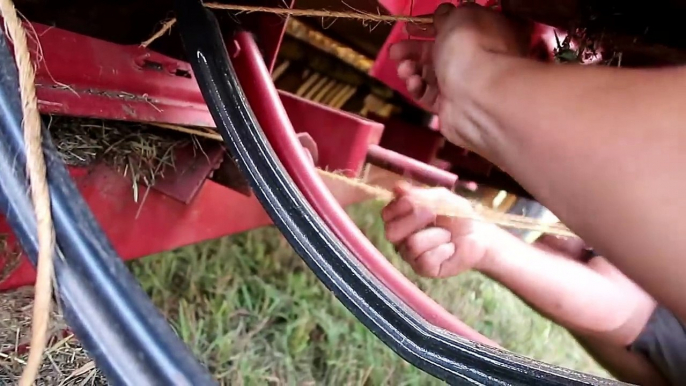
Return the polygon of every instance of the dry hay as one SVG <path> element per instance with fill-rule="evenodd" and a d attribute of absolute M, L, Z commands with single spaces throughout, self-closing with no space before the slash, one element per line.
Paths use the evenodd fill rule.
<path fill-rule="evenodd" d="M 115 169 L 132 180 L 135 200 L 138 195 L 137 184 L 153 186 L 156 180 L 164 177 L 164 172 L 175 168 L 174 150 L 189 145 L 202 151 L 201 144 L 196 136 L 139 123 L 55 116 L 45 117 L 52 138 L 61 158 L 67 165 L 83 167 L 103 163 Z M 40 386 L 66 385 L 107 385 L 106 380 L 73 335 L 69 334 L 65 322 L 57 310 L 53 310 L 48 334 L 49 339 L 36 384 Z M 0 385 L 17 384 L 26 364 L 31 333 L 32 308 L 34 287 L 26 287 L 13 291 L 0 293 Z M 0 248 L 7 250 L 6 235 L 0 235 Z"/>
<path fill-rule="evenodd" d="M 67 332 L 65 323 L 59 313 L 53 311 L 48 334 L 49 340 L 36 384 L 40 386 L 69 385 L 106 385 L 105 379 L 98 371 L 84 349 L 79 346 L 75 338 Z M 32 308 L 34 289 L 30 287 L 26 287 L 13 291 L 0 293 L 0 384 L 16 384 L 24 368 L 28 354 L 27 346 L 29 342 L 31 331 Z"/>
<path fill-rule="evenodd" d="M 49 120 L 49 127 L 53 141 L 63 161 L 69 166 L 86 166 L 101 163 L 112 167 L 127 177 L 131 178 L 135 201 L 138 202 L 138 185 L 154 186 L 156 180 L 164 177 L 165 171 L 175 170 L 174 150 L 191 145 L 198 151 L 202 151 L 202 145 L 196 136 L 176 132 L 149 124 L 56 116 L 51 116 Z"/>

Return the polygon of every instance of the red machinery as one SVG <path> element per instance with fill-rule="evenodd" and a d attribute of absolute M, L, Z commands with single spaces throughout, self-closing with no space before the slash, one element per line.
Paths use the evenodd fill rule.
<path fill-rule="evenodd" d="M 270 76 L 284 32 L 285 19 L 272 15 L 242 15 L 237 19 L 217 12 L 218 21 L 198 0 L 97 2 L 77 0 L 67 2 L 19 1 L 18 8 L 27 16 L 35 33 L 34 49 L 39 56 L 37 81 L 41 112 L 48 114 L 217 128 L 231 153 L 228 157 L 218 142 L 199 156 L 180 149 L 178 168 L 156 184 L 142 205 L 130 199 L 131 181 L 107 167 L 70 168 L 71 177 L 97 221 L 82 213 L 85 225 L 60 220 L 60 203 L 56 203 L 58 243 L 65 261 L 56 267 L 58 284 L 71 325 L 109 378 L 127 384 L 149 379 L 172 380 L 174 384 L 205 384 L 209 381 L 146 301 L 114 255 L 131 259 L 274 223 L 317 275 L 360 320 L 407 361 L 451 383 L 500 384 L 508 383 L 591 384 L 600 380 L 519 359 L 489 346 L 496 344 L 470 329 L 429 298 L 390 265 L 346 216 L 341 207 L 361 198 L 335 189 L 332 193 L 310 164 L 295 132 L 309 134 L 318 147 L 318 166 L 357 175 L 366 161 L 427 183 L 453 187 L 458 176 L 526 195 L 512 179 L 476 155 L 448 145 L 429 123 L 431 117 L 405 101 L 407 109 L 424 118 L 412 123 L 403 115 L 373 121 L 276 90 Z M 0 260 L 0 289 L 5 290 L 33 283 L 35 273 L 27 258 L 17 262 L 11 247 Z M 179 21 L 174 34 L 146 50 L 134 44 L 173 9 Z M 403 90 L 382 48 L 370 73 L 402 94 Z M 439 1 L 412 2 L 389 0 L 381 3 L 390 13 L 430 13 Z M 31 258 L 31 231 L 11 209 L 4 232 L 12 228 Z M 101 237 L 83 258 L 69 260 L 89 243 L 76 242 L 89 230 L 97 235 L 101 227 L 114 249 Z M 403 36 L 401 24 L 386 31 L 383 47 Z M 108 320 L 121 334 L 106 334 L 93 326 Z M 123 17 L 133 22 L 118 35 L 110 32 Z M 137 356 L 136 349 L 148 358 L 134 366 L 125 360 Z M 64 213 L 80 211 L 74 204 L 64 203 Z M 105 15 L 119 20 L 107 23 Z M 264 1 L 265 6 L 282 2 Z"/>

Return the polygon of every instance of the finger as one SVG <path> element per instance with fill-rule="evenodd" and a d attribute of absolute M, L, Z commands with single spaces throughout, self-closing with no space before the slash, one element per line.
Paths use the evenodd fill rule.
<path fill-rule="evenodd" d="M 406 88 L 413 98 L 417 100 L 421 99 L 427 89 L 427 85 L 422 78 L 418 75 L 413 75 L 406 80 Z"/>
<path fill-rule="evenodd" d="M 424 88 L 424 92 L 422 96 L 418 98 L 418 103 L 428 110 L 433 110 L 435 104 L 438 99 L 439 95 L 439 91 L 437 87 L 428 85 Z"/>
<path fill-rule="evenodd" d="M 424 80 L 429 84 L 433 85 L 437 84 L 437 79 L 435 73 L 435 69 L 433 65 L 431 64 L 426 64 L 422 66 L 421 71 L 421 75 Z"/>
<path fill-rule="evenodd" d="M 397 72 L 400 79 L 406 79 L 413 75 L 419 74 L 420 68 L 417 62 L 410 60 L 403 60 L 398 66 Z"/>
<path fill-rule="evenodd" d="M 424 105 L 433 107 L 433 106 L 437 99 L 439 94 L 439 90 L 436 84 L 435 72 L 433 70 L 433 66 L 425 65 L 422 71 L 422 78 L 426 86 L 424 88 L 423 93 L 418 99 L 419 103 Z"/>
<path fill-rule="evenodd" d="M 431 59 L 431 50 L 434 42 L 415 40 L 405 40 L 391 45 L 389 52 L 389 59 L 396 61 L 412 60 L 421 63 L 429 63 Z"/>
<path fill-rule="evenodd" d="M 450 272 L 443 269 L 443 265 L 451 259 L 455 252 L 455 247 L 453 243 L 445 243 L 420 255 L 412 265 L 415 272 L 421 276 L 435 278 L 447 276 Z"/>
<path fill-rule="evenodd" d="M 396 219 L 385 224 L 385 231 L 387 240 L 393 244 L 397 244 L 403 241 L 412 234 L 426 227 L 434 222 L 435 216 L 433 212 L 425 208 L 420 208 L 414 207 L 414 210 L 408 215 Z M 408 200 L 404 196 L 401 200 Z"/>
<path fill-rule="evenodd" d="M 401 180 L 394 186 L 393 191 L 395 198 L 381 210 L 381 216 L 384 222 L 390 222 L 400 217 L 409 215 L 414 209 L 411 201 L 406 199 L 401 199 L 411 192 L 415 188 L 405 180 Z"/>
<path fill-rule="evenodd" d="M 452 236 L 449 230 L 438 227 L 432 227 L 420 231 L 409 236 L 404 243 L 402 256 L 406 261 L 411 262 L 417 259 L 421 255 L 443 244 L 450 242 Z"/>
<path fill-rule="evenodd" d="M 436 36 L 436 29 L 432 24 L 416 23 L 409 22 L 405 24 L 405 32 L 409 35 L 414 37 L 425 38 L 432 38 Z M 424 15 L 419 17 L 431 16 L 433 15 Z"/>
<path fill-rule="evenodd" d="M 393 189 L 393 193 L 397 196 L 401 196 L 409 194 L 414 190 L 416 189 L 413 185 L 406 181 L 402 180 L 397 182 Z"/>
<path fill-rule="evenodd" d="M 459 211 L 455 211 L 455 216 L 438 216 L 436 220 L 436 225 L 445 229 L 450 230 L 454 237 L 466 236 L 473 232 L 476 219 L 472 218 L 471 212 L 465 212 L 464 217 L 456 217 Z"/>
<path fill-rule="evenodd" d="M 412 204 L 409 200 L 404 200 L 399 197 L 393 200 L 386 206 L 382 209 L 381 214 L 383 221 L 387 223 L 395 220 L 400 217 L 410 215 L 414 208 Z"/>
<path fill-rule="evenodd" d="M 467 214 L 473 214 L 473 209 L 471 203 L 465 198 L 457 195 L 445 188 L 431 188 L 427 189 L 415 189 L 409 192 L 408 193 L 408 197 L 419 202 L 431 202 L 436 207 L 445 207 L 455 211 L 463 211 Z"/>
<path fill-rule="evenodd" d="M 434 18 L 433 23 L 435 30 L 440 30 L 444 25 L 450 15 L 456 8 L 453 4 L 449 3 L 441 3 L 434 13 Z"/>

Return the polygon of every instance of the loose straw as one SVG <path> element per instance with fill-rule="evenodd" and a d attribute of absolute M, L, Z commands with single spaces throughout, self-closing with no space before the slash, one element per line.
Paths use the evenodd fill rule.
<path fill-rule="evenodd" d="M 577 236 L 562 224 L 546 224 L 536 219 L 518 215 L 504 213 L 479 205 L 473 205 L 473 213 L 467 213 L 463 210 L 458 210 L 454 206 L 430 201 L 416 203 L 432 210 L 437 214 L 442 216 L 475 220 L 491 223 L 507 228 L 525 230 L 566 237 L 573 237 Z M 360 180 L 348 177 L 341 174 L 320 169 L 316 169 L 319 175 L 327 179 L 338 181 L 357 189 L 379 200 L 388 201 L 392 200 L 395 195 L 390 191 L 384 188 L 368 184 Z M 222 137 L 217 133 L 212 133 L 176 125 L 166 124 L 152 124 L 159 127 L 195 135 L 222 142 Z"/>
<path fill-rule="evenodd" d="M 0 13 L 4 20 L 6 32 L 13 43 L 15 60 L 18 69 L 20 92 L 22 104 L 24 137 L 27 155 L 27 170 L 30 181 L 31 196 L 37 221 L 38 247 L 38 261 L 32 324 L 32 333 L 28 360 L 19 383 L 22 386 L 32 385 L 38 375 L 47 341 L 47 335 L 52 299 L 53 255 L 55 244 L 55 239 L 51 213 L 51 205 L 46 175 L 46 166 L 42 146 L 42 124 L 38 109 L 35 87 L 35 72 L 28 47 L 26 33 L 18 16 L 12 0 L 0 0 Z"/>

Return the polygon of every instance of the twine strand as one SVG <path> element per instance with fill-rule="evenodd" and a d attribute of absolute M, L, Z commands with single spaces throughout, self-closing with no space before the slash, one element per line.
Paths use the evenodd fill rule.
<path fill-rule="evenodd" d="M 43 353 L 46 346 L 52 301 L 53 256 L 55 245 L 55 238 L 51 213 L 51 205 L 46 175 L 46 165 L 42 145 L 42 124 L 38 109 L 35 85 L 35 71 L 28 46 L 26 32 L 18 16 L 12 0 L 0 0 L 0 13 L 3 18 L 7 35 L 13 43 L 15 59 L 19 75 L 20 92 L 22 105 L 24 137 L 27 155 L 27 171 L 30 182 L 31 195 L 37 222 L 38 248 L 38 260 L 29 357 L 19 383 L 22 386 L 29 386 L 33 384 L 39 371 L 43 357 Z"/>
<path fill-rule="evenodd" d="M 387 23 L 400 22 L 406 22 L 420 24 L 432 24 L 434 18 L 425 16 L 389 15 L 375 14 L 356 11 L 344 12 L 346 11 L 338 11 L 307 9 L 296 9 L 272 7 L 248 6 L 244 5 L 213 3 L 205 3 L 204 6 L 211 9 L 226 10 L 250 13 L 268 13 L 286 16 L 307 17 L 335 18 L 344 19 L 352 19 L 362 21 Z"/>
<path fill-rule="evenodd" d="M 469 213 L 458 210 L 453 206 L 429 201 L 415 202 L 432 210 L 438 215 L 455 218 L 466 219 L 491 223 L 506 228 L 524 230 L 565 237 L 577 237 L 574 233 L 562 224 L 548 224 L 536 219 L 524 216 L 499 212 L 481 205 L 472 204 L 473 212 Z M 395 197 L 394 193 L 382 187 L 371 185 L 359 179 L 351 178 L 339 173 L 332 172 L 317 168 L 317 172 L 322 178 L 338 181 L 350 187 L 357 189 L 378 200 L 389 201 Z M 181 126 L 168 124 L 152 124 L 158 127 L 177 131 L 218 141 L 223 141 L 221 135 Z"/>
<path fill-rule="evenodd" d="M 148 39 L 140 44 L 141 48 L 146 48 L 156 40 L 161 37 L 166 33 L 171 30 L 171 29 L 175 24 L 177 20 L 174 18 L 163 23 L 160 29 L 156 32 Z"/>
<path fill-rule="evenodd" d="M 233 11 L 241 13 L 268 13 L 285 16 L 308 17 L 350 19 L 365 22 L 390 23 L 399 22 L 403 22 L 419 24 L 433 24 L 433 17 L 425 16 L 389 15 L 375 14 L 358 11 L 338 11 L 307 9 L 298 9 L 271 7 L 252 6 L 231 4 L 213 3 L 204 3 L 205 7 L 211 9 Z M 177 20 L 174 18 L 163 23 L 160 29 L 153 34 L 150 38 L 140 44 L 141 47 L 146 48 L 173 28 Z"/>

